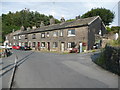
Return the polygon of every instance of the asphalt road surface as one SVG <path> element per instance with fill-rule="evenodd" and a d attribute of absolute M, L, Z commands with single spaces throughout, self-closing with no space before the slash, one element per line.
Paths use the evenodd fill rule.
<path fill-rule="evenodd" d="M 63 54 L 49 53 L 37 52 L 29 51 L 25 51 L 13 50 L 13 55 L 7 58 L 4 58 L 3 61 L 3 69 L 4 73 L 1 78 L 2 78 L 2 87 L 4 88 L 8 88 L 10 83 L 10 80 L 12 72 L 13 69 L 12 69 L 16 55 L 18 58 L 19 65 L 15 74 L 14 82 L 13 87 L 16 88 L 118 88 L 118 76 L 101 68 L 92 62 L 91 55 L 93 55 L 93 53 L 81 54 Z M 11 69 L 11 70 L 8 69 L 12 68 Z"/>

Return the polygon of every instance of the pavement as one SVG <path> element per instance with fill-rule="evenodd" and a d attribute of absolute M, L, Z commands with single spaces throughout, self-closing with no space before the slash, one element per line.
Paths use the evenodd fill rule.
<path fill-rule="evenodd" d="M 3 65 L 2 68 L 3 68 L 5 72 L 2 76 L 2 87 L 4 88 L 8 88 L 10 83 L 10 79 L 12 74 L 12 70 L 14 69 L 8 70 L 13 67 L 16 55 L 18 58 L 18 65 L 19 65 L 16 71 L 13 87 L 16 88 L 118 88 L 118 76 L 114 74 L 103 69 L 92 62 L 92 58 L 90 57 L 94 57 L 93 53 L 79 54 L 59 54 L 55 53 L 41 52 L 25 51 L 13 50 L 13 55 L 7 58 L 5 58 L 1 61 L 3 61 Z"/>

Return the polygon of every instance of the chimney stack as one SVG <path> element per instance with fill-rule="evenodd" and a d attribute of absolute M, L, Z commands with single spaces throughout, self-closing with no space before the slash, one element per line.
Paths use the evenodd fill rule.
<path fill-rule="evenodd" d="M 55 20 L 56 19 L 52 18 L 50 20 L 50 25 L 55 24 Z"/>
<path fill-rule="evenodd" d="M 21 26 L 21 31 L 24 31 L 25 30 L 24 26 Z"/>
<path fill-rule="evenodd" d="M 63 16 L 60 20 L 61 22 L 65 22 L 65 20 Z"/>
<path fill-rule="evenodd" d="M 28 32 L 30 29 L 30 27 L 28 27 L 27 30 Z"/>
<path fill-rule="evenodd" d="M 80 19 L 81 18 L 80 15 L 78 16 L 76 16 L 76 20 Z"/>
<path fill-rule="evenodd" d="M 33 26 L 32 29 L 34 30 L 38 27 L 35 26 Z"/>
<path fill-rule="evenodd" d="M 41 27 L 45 26 L 43 21 L 41 21 L 40 27 Z"/>

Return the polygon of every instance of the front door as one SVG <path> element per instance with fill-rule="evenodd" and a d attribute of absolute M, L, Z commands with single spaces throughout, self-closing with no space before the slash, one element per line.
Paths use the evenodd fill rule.
<path fill-rule="evenodd" d="M 40 46 L 40 42 L 38 42 L 38 49 Z"/>
<path fill-rule="evenodd" d="M 64 42 L 62 42 L 61 45 L 61 51 L 63 52 L 65 49 Z"/>
<path fill-rule="evenodd" d="M 47 45 L 49 52 L 50 50 L 50 42 L 48 42 L 48 47 Z"/>
<path fill-rule="evenodd" d="M 38 42 L 38 46 L 37 44 L 38 47 L 38 50 L 40 50 L 40 42 Z"/>

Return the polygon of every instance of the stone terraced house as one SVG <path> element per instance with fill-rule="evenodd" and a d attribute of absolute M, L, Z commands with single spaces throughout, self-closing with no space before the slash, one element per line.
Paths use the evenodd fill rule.
<path fill-rule="evenodd" d="M 46 26 L 45 27 L 43 22 L 41 22 L 40 28 L 33 27 L 32 29 L 28 28 L 26 29 L 28 30 L 24 30 L 24 28 L 22 25 L 21 30 L 16 31 L 7 35 L 6 34 L 6 39 L 8 42 L 7 44 L 11 46 L 14 45 L 24 46 L 27 45 L 31 47 L 33 49 L 49 51 L 60 51 L 65 52 L 63 51 L 68 51 L 72 48 L 79 48 L 81 42 L 84 48 L 84 49 L 88 50 L 93 49 L 93 46 L 96 42 L 95 36 L 97 35 L 101 35 L 102 36 L 106 33 L 106 29 L 104 24 L 99 16 L 96 16 L 92 17 L 81 19 L 74 20 L 74 21 L 67 22 L 66 23 L 64 18 L 61 19 L 62 22 L 56 25 L 53 17 L 50 21 L 50 25 Z"/>

